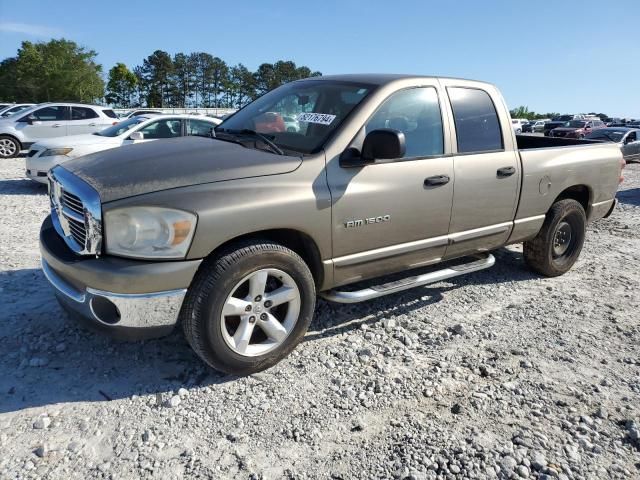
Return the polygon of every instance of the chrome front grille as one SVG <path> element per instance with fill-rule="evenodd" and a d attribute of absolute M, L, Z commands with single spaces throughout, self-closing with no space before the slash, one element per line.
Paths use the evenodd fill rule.
<path fill-rule="evenodd" d="M 101 252 L 102 237 L 101 206 L 98 193 L 88 184 L 61 167 L 56 167 L 49 172 L 49 193 L 51 204 L 52 218 L 55 229 L 73 251 L 82 255 L 97 255 Z"/>

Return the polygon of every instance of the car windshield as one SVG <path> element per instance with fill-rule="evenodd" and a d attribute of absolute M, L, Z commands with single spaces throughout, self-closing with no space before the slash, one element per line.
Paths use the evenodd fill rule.
<path fill-rule="evenodd" d="M 228 136 L 233 136 L 234 140 L 251 142 L 247 146 L 259 139 L 268 140 L 281 150 L 299 153 L 312 153 L 320 149 L 350 113 L 369 94 L 373 87 L 369 85 L 350 82 L 342 82 L 323 80 L 306 80 L 286 84 L 262 96 L 225 120 L 215 130 L 217 138 L 224 139 Z"/>
<path fill-rule="evenodd" d="M 582 121 L 578 121 L 574 120 L 575 121 L 570 121 L 566 123 L 566 126 L 570 128 L 581 128 L 585 127 L 586 123 L 587 122 Z"/>
<path fill-rule="evenodd" d="M 620 142 L 624 136 L 625 132 L 621 131 L 604 130 L 600 129 L 602 130 L 597 130 L 589 134 L 584 138 L 591 139 L 606 139 L 615 142 Z"/>
<path fill-rule="evenodd" d="M 123 134 L 134 126 L 148 119 L 147 118 L 138 116 L 136 116 L 118 123 L 112 126 L 98 132 L 95 132 L 94 135 L 106 137 L 115 137 Z"/>

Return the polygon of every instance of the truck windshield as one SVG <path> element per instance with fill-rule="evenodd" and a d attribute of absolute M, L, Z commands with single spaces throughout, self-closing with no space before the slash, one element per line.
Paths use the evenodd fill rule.
<path fill-rule="evenodd" d="M 116 124 L 103 130 L 94 133 L 95 135 L 107 137 L 115 137 L 120 135 L 124 133 L 130 129 L 134 126 L 148 119 L 147 117 L 136 116 L 123 121 Z"/>
<path fill-rule="evenodd" d="M 222 138 L 224 134 L 242 136 L 244 132 L 256 132 L 261 134 L 282 150 L 303 153 L 312 153 L 320 149 L 350 113 L 373 89 L 372 85 L 349 82 L 341 82 L 325 80 L 306 80 L 286 84 L 262 96 L 227 119 L 214 130 Z M 255 140 L 255 135 L 247 135 L 240 140 Z"/>

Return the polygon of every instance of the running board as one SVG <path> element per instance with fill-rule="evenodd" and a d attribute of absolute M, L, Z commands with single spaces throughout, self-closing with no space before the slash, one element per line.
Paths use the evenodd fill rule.
<path fill-rule="evenodd" d="M 488 268 L 495 264 L 495 258 L 491 253 L 477 255 L 477 260 L 467 263 L 446 268 L 436 271 L 378 285 L 355 291 L 344 291 L 332 290 L 325 292 L 321 292 L 320 295 L 327 300 L 339 303 L 356 303 L 380 297 L 413 288 L 441 281 L 458 276 Z"/>

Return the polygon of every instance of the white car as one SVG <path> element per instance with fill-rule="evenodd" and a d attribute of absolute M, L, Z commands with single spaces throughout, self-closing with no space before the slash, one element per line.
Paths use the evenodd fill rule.
<path fill-rule="evenodd" d="M 115 124 L 118 120 L 114 111 L 110 108 L 98 106 L 72 103 L 58 103 L 54 102 L 35 105 L 16 114 L 0 120 L 0 158 L 10 158 L 16 156 L 23 149 L 42 139 L 90 133 L 104 129 L 106 126 Z"/>
<path fill-rule="evenodd" d="M 287 132 L 299 132 L 300 130 L 300 125 L 298 121 L 297 120 L 295 115 L 286 115 L 282 117 L 285 125 L 285 128 Z"/>
<path fill-rule="evenodd" d="M 10 116 L 35 105 L 31 103 L 22 103 L 16 104 L 9 105 L 1 109 L 0 110 L 0 118 L 5 118 Z"/>
<path fill-rule="evenodd" d="M 529 121 L 526 119 L 512 119 L 512 127 L 515 133 L 517 134 L 521 134 L 523 130 L 523 125 Z"/>
<path fill-rule="evenodd" d="M 56 165 L 71 159 L 120 146 L 160 139 L 178 137 L 187 135 L 196 136 L 211 136 L 212 130 L 219 122 L 214 119 L 184 114 L 178 115 L 145 115 L 135 116 L 101 131 L 90 134 L 70 136 L 40 141 L 34 144 L 29 151 L 26 160 L 26 177 L 41 183 L 47 183 L 47 172 Z"/>

